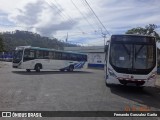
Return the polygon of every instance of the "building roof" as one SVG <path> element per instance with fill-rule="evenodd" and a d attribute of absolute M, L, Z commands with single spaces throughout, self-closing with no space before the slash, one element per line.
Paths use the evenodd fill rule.
<path fill-rule="evenodd" d="M 98 53 L 96 52 L 102 52 L 100 53 L 104 52 L 104 46 L 83 46 L 79 47 L 64 47 L 64 50 L 68 51 L 72 51 L 86 53 L 96 53 L 94 52 Z"/>

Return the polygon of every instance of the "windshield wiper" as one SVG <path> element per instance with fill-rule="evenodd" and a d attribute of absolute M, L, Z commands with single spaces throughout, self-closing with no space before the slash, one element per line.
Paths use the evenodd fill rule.
<path fill-rule="evenodd" d="M 140 52 L 144 46 L 145 45 L 141 45 L 141 46 L 137 52 L 135 54 L 135 59 L 136 61 L 137 56 Z"/>
<path fill-rule="evenodd" d="M 128 49 L 124 44 L 122 44 L 126 52 L 129 56 L 129 60 L 130 59 L 131 53 Z"/>

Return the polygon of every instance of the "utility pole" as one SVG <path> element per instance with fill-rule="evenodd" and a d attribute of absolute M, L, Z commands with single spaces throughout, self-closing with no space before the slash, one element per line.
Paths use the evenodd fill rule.
<path fill-rule="evenodd" d="M 68 48 L 68 33 L 67 31 L 66 41 L 65 41 Z"/>
<path fill-rule="evenodd" d="M 105 48 L 105 43 L 106 33 L 103 33 L 102 29 L 101 28 L 101 32 L 103 39 L 104 37 L 104 46 Z"/>
<path fill-rule="evenodd" d="M 104 45 L 105 47 L 105 42 L 106 34 L 104 33 L 102 33 L 102 37 L 104 38 Z"/>
<path fill-rule="evenodd" d="M 68 33 L 67 31 L 66 42 L 67 44 L 68 41 Z"/>

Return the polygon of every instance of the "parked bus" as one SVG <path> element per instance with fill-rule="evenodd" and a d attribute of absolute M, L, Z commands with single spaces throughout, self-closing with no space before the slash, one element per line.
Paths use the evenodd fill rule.
<path fill-rule="evenodd" d="M 61 71 L 65 71 L 65 70 L 69 71 L 73 71 L 74 69 L 78 69 L 82 68 L 87 60 L 87 55 L 80 53 L 70 52 L 58 50 L 43 48 L 27 46 L 20 46 L 16 48 L 13 58 L 13 68 L 26 69 L 27 72 L 30 72 L 30 70 L 35 70 L 38 72 L 40 72 L 41 69 L 46 69 L 57 70 L 57 69 Z"/>
<path fill-rule="evenodd" d="M 106 60 L 105 73 L 106 85 L 113 84 L 131 85 L 140 86 L 138 87 L 145 86 L 155 86 L 157 67 L 157 60 L 156 62 L 157 55 L 156 42 L 155 37 L 151 36 L 131 35 L 112 35 L 108 46 L 108 50 L 106 50 Z"/>

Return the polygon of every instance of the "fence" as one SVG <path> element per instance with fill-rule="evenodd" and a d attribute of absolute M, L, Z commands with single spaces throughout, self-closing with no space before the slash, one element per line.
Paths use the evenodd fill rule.
<path fill-rule="evenodd" d="M 0 61 L 3 61 L 12 62 L 13 54 L 13 52 L 1 52 L 0 55 Z"/>

